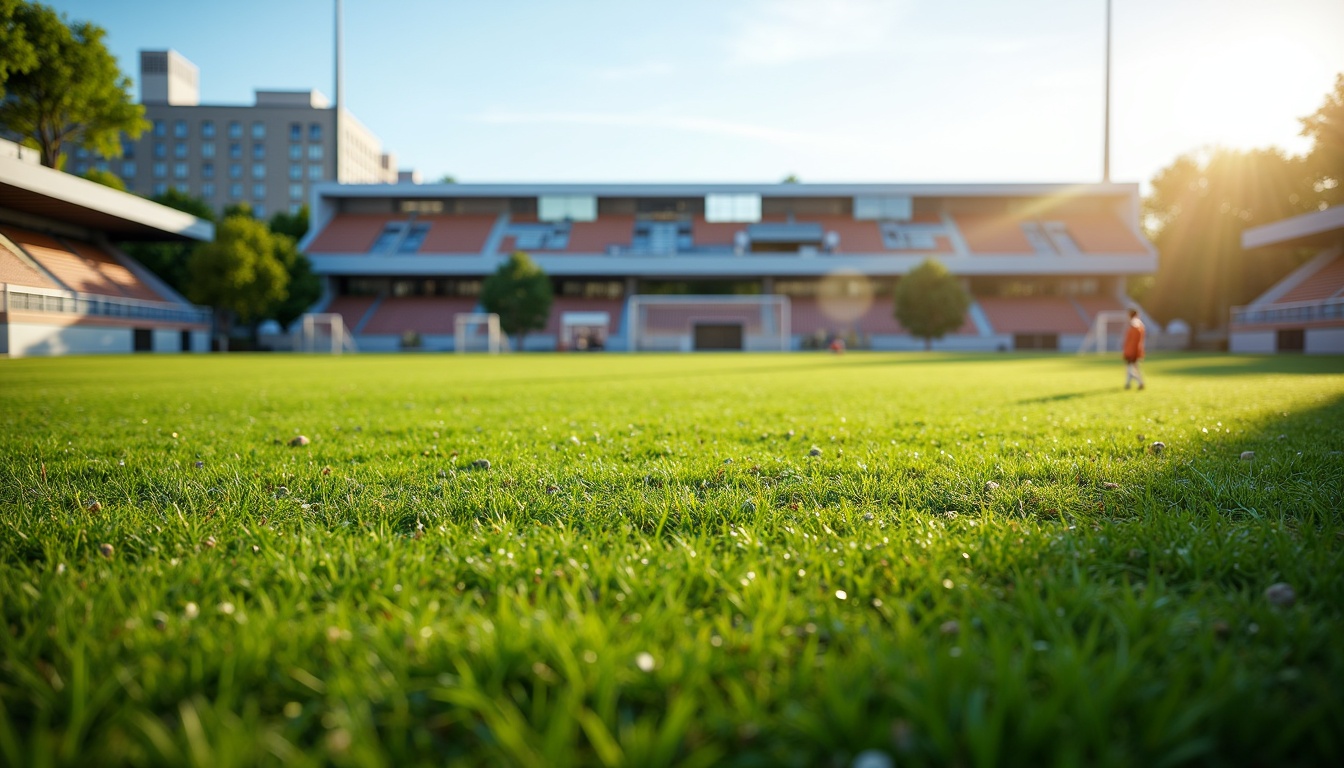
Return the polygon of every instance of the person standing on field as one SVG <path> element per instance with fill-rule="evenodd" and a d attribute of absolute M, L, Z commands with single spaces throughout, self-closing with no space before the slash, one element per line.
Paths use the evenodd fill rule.
<path fill-rule="evenodd" d="M 1139 391 L 1146 387 L 1139 366 L 1139 362 L 1144 356 L 1145 327 L 1136 310 L 1129 309 L 1129 325 L 1123 343 L 1123 355 L 1127 365 L 1127 373 L 1124 388 L 1129 389 L 1132 383 L 1137 381 Z"/>

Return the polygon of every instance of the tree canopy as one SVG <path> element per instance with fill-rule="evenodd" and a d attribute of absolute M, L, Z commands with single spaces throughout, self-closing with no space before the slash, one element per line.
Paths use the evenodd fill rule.
<path fill-rule="evenodd" d="M 894 297 L 894 315 L 896 320 L 914 336 L 924 339 L 926 350 L 931 348 L 931 342 L 962 326 L 971 300 L 957 278 L 948 271 L 938 260 L 927 259 L 897 282 Z"/>
<path fill-rule="evenodd" d="M 265 224 L 248 216 L 234 215 L 227 217 L 216 226 L 214 241 L 198 245 L 190 255 L 187 266 L 186 296 L 193 302 L 213 306 L 222 327 L 233 317 L 246 325 L 252 325 L 268 316 L 286 298 L 289 278 L 281 251 L 289 239 L 272 235 Z"/>
<path fill-rule="evenodd" d="M 22 136 L 24 142 L 39 149 L 40 162 L 47 167 L 62 168 L 67 147 L 83 148 L 106 157 L 120 157 L 122 133 L 137 138 L 146 126 L 143 106 L 133 102 L 129 93 L 130 82 L 104 44 L 105 30 L 88 22 L 67 23 L 55 10 L 37 3 L 19 2 L 4 20 L 4 37 L 20 38 L 35 51 L 36 63 L 23 69 L 24 57 L 20 52 L 18 66 L 9 60 L 14 56 L 6 49 L 0 47 L 0 67 L 8 71 L 5 100 L 0 101 L 0 126 Z"/>
<path fill-rule="evenodd" d="M 1144 217 L 1149 236 L 1159 252 L 1158 271 L 1149 287 L 1137 296 L 1153 316 L 1164 324 L 1179 317 L 1197 330 L 1222 327 L 1227 323 L 1230 307 L 1250 302 L 1302 261 L 1293 250 L 1257 252 L 1249 255 L 1242 251 L 1240 239 L 1244 229 L 1317 209 L 1319 201 L 1306 162 L 1273 148 L 1244 151 L 1217 149 L 1204 155 L 1182 155 L 1152 179 L 1152 193 L 1144 200 Z"/>
<path fill-rule="evenodd" d="M 1313 139 L 1313 146 L 1307 158 L 1307 165 L 1316 183 L 1316 190 L 1326 204 L 1333 205 L 1344 203 L 1344 72 L 1336 77 L 1334 90 L 1326 96 L 1322 105 L 1314 114 L 1300 119 L 1304 128 L 1300 134 Z"/>
<path fill-rule="evenodd" d="M 186 242 L 127 242 L 120 245 L 122 250 L 153 272 L 175 290 L 186 295 L 189 257 L 197 244 Z M 171 187 L 164 192 L 149 199 L 161 204 L 213 222 L 215 218 L 215 211 L 206 201 Z"/>
<path fill-rule="evenodd" d="M 124 181 L 117 175 L 109 171 L 97 168 L 91 168 L 83 174 L 82 178 L 119 191 L 126 191 L 126 187 Z"/>
<path fill-rule="evenodd" d="M 29 72 L 38 62 L 36 51 L 28 37 L 25 27 L 18 22 L 17 12 L 25 3 L 21 0 L 0 0 L 0 98 L 4 98 L 6 82 L 11 74 L 19 74 Z"/>
<path fill-rule="evenodd" d="M 523 338 L 530 331 L 544 328 L 554 297 L 548 276 L 524 252 L 514 252 L 482 285 L 481 302 L 486 311 L 499 314 L 501 328 L 516 339 L 516 349 L 523 350 Z"/>

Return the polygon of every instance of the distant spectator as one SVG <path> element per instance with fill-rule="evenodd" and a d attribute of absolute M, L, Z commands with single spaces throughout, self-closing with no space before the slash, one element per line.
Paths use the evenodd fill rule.
<path fill-rule="evenodd" d="M 1145 389 L 1145 383 L 1139 367 L 1139 362 L 1144 356 L 1145 327 L 1136 310 L 1132 309 L 1129 312 L 1129 324 L 1123 344 L 1123 355 L 1127 365 L 1127 373 L 1124 388 L 1129 389 L 1132 383 L 1137 381 L 1139 391 Z"/>

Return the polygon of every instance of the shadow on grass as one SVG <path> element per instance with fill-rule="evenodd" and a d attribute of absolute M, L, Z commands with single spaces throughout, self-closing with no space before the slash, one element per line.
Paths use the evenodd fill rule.
<path fill-rule="evenodd" d="M 1015 402 L 1019 405 L 1041 404 L 1073 400 L 1105 394 L 1113 394 L 1118 387 L 1107 387 L 1089 390 L 1063 393 L 1019 400 Z"/>

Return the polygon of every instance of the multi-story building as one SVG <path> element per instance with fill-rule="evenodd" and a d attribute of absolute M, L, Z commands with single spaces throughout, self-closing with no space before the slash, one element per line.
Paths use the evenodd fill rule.
<path fill-rule="evenodd" d="M 1158 256 L 1139 230 L 1137 184 L 560 184 L 320 185 L 316 190 L 312 229 L 301 245 L 328 286 L 320 311 L 338 314 L 363 350 L 454 348 L 456 316 L 478 313 L 481 284 L 512 251 L 525 251 L 552 278 L 555 300 L 546 327 L 524 339 L 528 348 L 705 349 L 813 348 L 838 337 L 872 349 L 915 349 L 924 346 L 893 318 L 893 288 L 904 275 L 927 258 L 937 259 L 959 278 L 973 300 L 961 326 L 936 344 L 940 350 L 1078 349 L 1104 313 L 1124 315 L 1126 277 L 1155 272 Z"/>
<path fill-rule="evenodd" d="M 231 204 L 248 203 L 260 218 L 282 211 L 295 212 L 308 201 L 312 183 L 326 181 L 369 184 L 394 183 L 399 179 L 394 156 L 384 151 L 378 138 L 350 114 L 331 105 L 318 91 L 257 91 L 254 105 L 238 106 L 200 104 L 199 73 L 195 65 L 175 51 L 141 51 L 140 62 L 141 100 L 151 127 L 136 140 L 124 139 L 122 157 L 107 160 L 78 150 L 66 168 L 79 175 L 96 166 L 119 176 L 130 191 L 149 197 L 174 188 L 203 199 L 219 211 Z"/>

